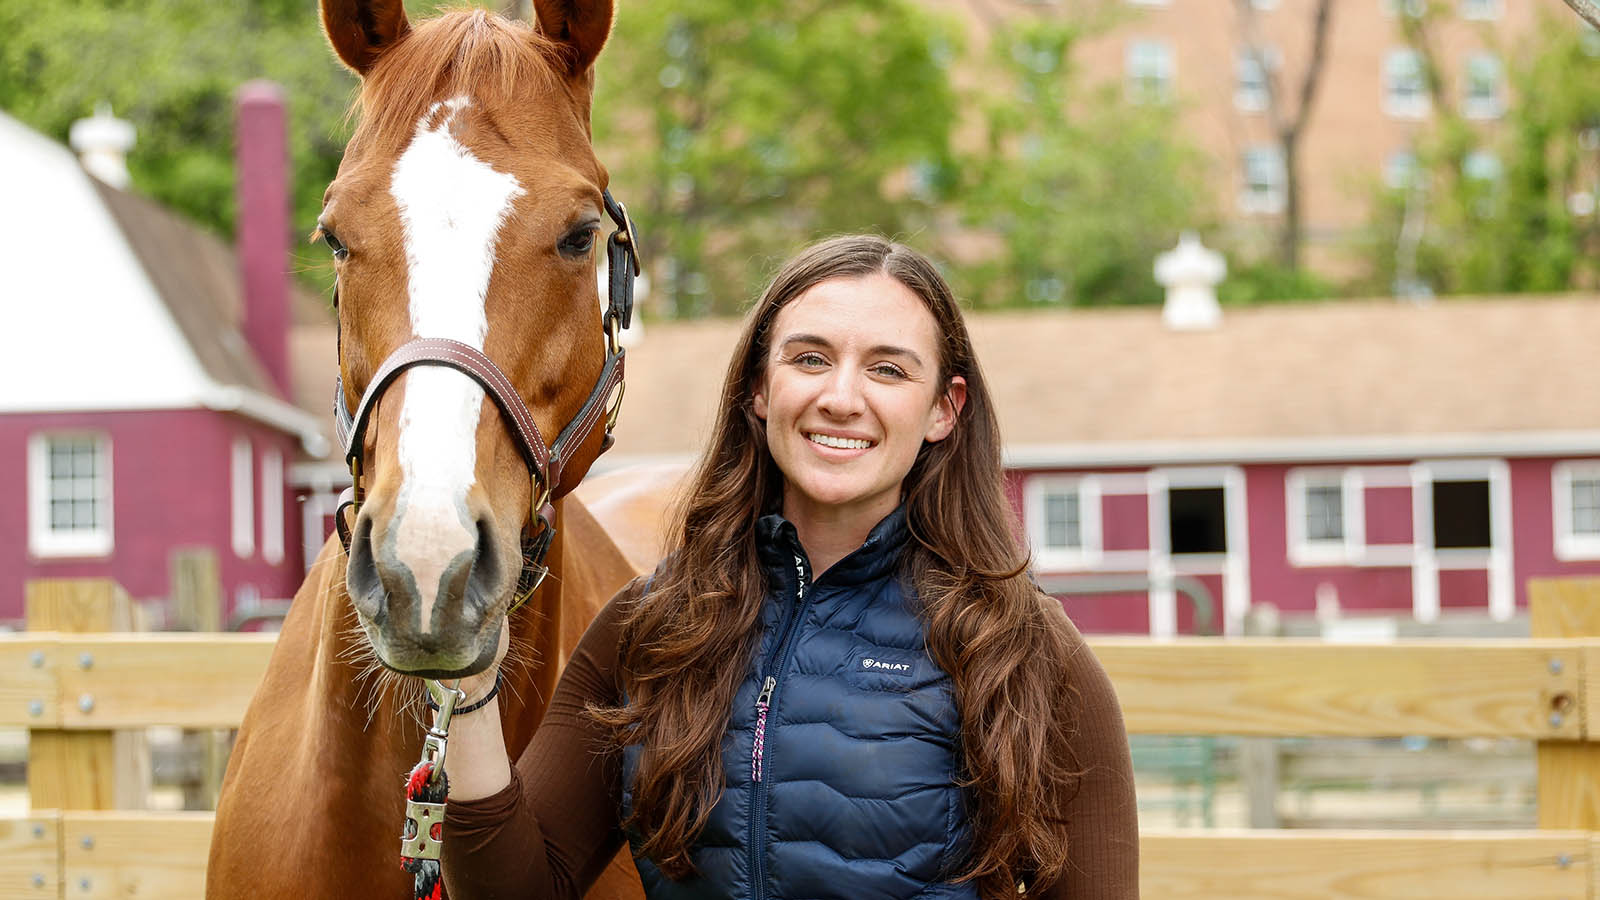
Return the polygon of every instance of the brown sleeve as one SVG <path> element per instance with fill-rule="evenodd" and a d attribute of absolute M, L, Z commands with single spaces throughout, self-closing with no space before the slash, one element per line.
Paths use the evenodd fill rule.
<path fill-rule="evenodd" d="M 1074 626 L 1070 626 L 1076 647 L 1067 681 L 1076 691 L 1078 727 L 1071 746 L 1083 775 L 1080 788 L 1067 810 L 1069 821 L 1068 862 L 1064 876 L 1038 894 L 1046 900 L 1136 900 L 1139 896 L 1139 838 L 1134 780 L 1127 736 L 1118 700 L 1107 674 Z"/>
<path fill-rule="evenodd" d="M 620 753 L 603 750 L 602 731 L 583 714 L 587 704 L 616 705 L 621 697 L 617 679 L 618 637 L 623 608 L 638 582 L 613 597 L 586 631 L 563 672 L 544 720 L 512 769 L 510 785 L 493 795 L 470 801 L 452 801 L 447 805 L 442 869 L 448 896 L 454 900 L 505 900 L 509 898 L 579 898 L 613 858 L 623 842 L 618 820 L 620 792 Z"/>

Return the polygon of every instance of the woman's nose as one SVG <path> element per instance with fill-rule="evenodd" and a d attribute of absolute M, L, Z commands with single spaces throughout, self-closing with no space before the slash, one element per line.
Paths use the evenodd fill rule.
<path fill-rule="evenodd" d="M 840 366 L 827 376 L 827 382 L 818 400 L 818 407 L 826 415 L 836 418 L 848 418 L 858 414 L 864 410 L 864 399 L 860 377 Z"/>

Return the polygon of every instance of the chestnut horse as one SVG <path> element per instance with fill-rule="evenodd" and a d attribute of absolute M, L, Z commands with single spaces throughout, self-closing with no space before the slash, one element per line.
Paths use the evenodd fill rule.
<path fill-rule="evenodd" d="M 264 679 L 244 718 L 219 801 L 206 881 L 208 898 L 405 898 L 412 880 L 398 865 L 404 775 L 419 760 L 424 733 L 418 676 L 452 678 L 484 670 L 509 632 L 511 646 L 501 704 L 509 754 L 526 746 L 552 692 L 560 665 L 600 606 L 637 571 L 577 500 L 562 500 L 601 452 L 608 429 L 586 430 L 535 466 L 526 434 L 557 434 L 568 421 L 594 426 L 591 397 L 601 395 L 612 361 L 596 298 L 595 252 L 608 176 L 591 149 L 589 119 L 594 64 L 614 15 L 611 0 L 536 0 L 538 31 L 480 11 L 455 11 L 410 24 L 399 0 L 321 0 L 323 25 L 336 54 L 361 76 L 360 120 L 326 198 L 318 229 L 337 262 L 342 405 L 357 410 L 351 453 L 367 490 L 352 524 L 348 551 L 330 539 L 295 598 Z M 386 381 L 390 355 L 419 341 L 487 359 L 493 378 L 432 364 L 408 368 Z M 546 557 L 550 576 L 513 615 L 529 534 L 548 536 L 551 518 L 559 527 Z M 631 863 L 623 853 L 588 896 L 607 898 L 643 896 Z M 516 426 L 505 397 L 532 419 Z"/>

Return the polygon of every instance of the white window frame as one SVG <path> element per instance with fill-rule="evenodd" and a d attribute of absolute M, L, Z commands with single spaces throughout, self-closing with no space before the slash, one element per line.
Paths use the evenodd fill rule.
<path fill-rule="evenodd" d="M 1480 51 L 1470 54 L 1462 69 L 1463 98 L 1462 103 L 1462 113 L 1466 118 L 1480 120 L 1490 120 L 1500 118 L 1504 112 L 1504 68 L 1496 54 Z M 1476 97 L 1471 94 L 1473 69 L 1475 64 L 1486 64 L 1493 67 L 1493 93 L 1487 97 Z"/>
<path fill-rule="evenodd" d="M 1173 97 L 1176 72 L 1175 53 L 1171 43 L 1163 40 L 1147 38 L 1137 38 L 1129 41 L 1125 54 L 1125 74 L 1127 94 L 1131 101 L 1137 103 L 1169 103 Z M 1153 95 L 1146 92 L 1143 87 L 1145 73 L 1144 68 L 1147 59 L 1153 62 L 1149 73 L 1159 84 Z M 1140 52 L 1144 47 L 1156 52 L 1147 55 Z"/>
<path fill-rule="evenodd" d="M 1384 181 L 1386 186 L 1393 190 L 1405 190 L 1410 188 L 1421 175 L 1420 161 L 1413 149 L 1403 148 L 1392 152 L 1384 161 Z"/>
<path fill-rule="evenodd" d="M 113 513 L 112 446 L 109 435 L 94 430 L 63 430 L 33 433 L 29 436 L 27 453 L 28 505 L 28 551 L 35 558 L 86 557 L 103 557 L 111 555 L 114 545 Z M 50 505 L 50 445 L 57 440 L 78 440 L 93 439 L 97 449 L 96 503 L 103 512 L 99 527 L 94 529 L 57 531 L 52 524 Z"/>
<path fill-rule="evenodd" d="M 1515 595 L 1510 473 L 1509 464 L 1503 459 L 1450 459 L 1446 460 L 1420 460 L 1412 465 L 1413 535 L 1415 546 L 1413 569 L 1413 614 L 1418 621 L 1435 622 L 1440 614 L 1438 575 L 1442 570 L 1485 569 L 1489 580 L 1488 612 L 1495 621 L 1508 621 L 1515 613 Z M 1484 481 L 1488 482 L 1491 541 L 1489 548 L 1438 548 L 1434 546 L 1433 485 L 1441 481 Z"/>
<path fill-rule="evenodd" d="M 1037 568 L 1048 571 L 1092 569 L 1100 560 L 1102 548 L 1101 488 L 1097 477 L 1090 475 L 1038 475 L 1028 479 L 1024 487 L 1024 520 L 1029 542 L 1033 548 Z M 1076 549 L 1046 546 L 1045 498 L 1047 494 L 1077 493 L 1079 506 L 1080 547 Z"/>
<path fill-rule="evenodd" d="M 261 514 L 261 549 L 263 561 L 273 566 L 282 562 L 285 556 L 284 461 L 281 451 L 273 447 L 265 450 L 262 455 L 260 474 Z"/>
<path fill-rule="evenodd" d="M 1285 477 L 1285 502 L 1288 557 L 1291 565 L 1298 567 L 1318 567 L 1360 564 L 1364 556 L 1365 544 L 1365 485 L 1359 468 L 1303 467 L 1288 470 Z M 1305 532 L 1308 491 L 1316 487 L 1339 487 L 1343 534 L 1336 540 L 1310 540 Z"/>
<path fill-rule="evenodd" d="M 1238 198 L 1238 205 L 1241 211 L 1249 213 L 1274 214 L 1282 212 L 1286 202 L 1286 186 L 1287 176 L 1281 147 L 1274 144 L 1258 144 L 1248 147 L 1240 157 L 1240 169 L 1241 185 Z M 1268 157 L 1267 164 L 1274 177 L 1266 185 L 1266 190 L 1256 190 L 1250 178 L 1252 154 L 1263 154 Z"/>
<path fill-rule="evenodd" d="M 1431 101 L 1428 95 L 1421 54 L 1411 48 L 1392 48 L 1384 56 L 1382 73 L 1383 111 L 1392 118 L 1409 119 L 1423 119 L 1431 112 Z M 1395 90 L 1398 83 L 1394 76 L 1403 59 L 1411 59 L 1416 67 L 1417 79 L 1417 90 L 1415 94 L 1398 95 Z"/>
<path fill-rule="evenodd" d="M 1385 15 L 1391 16 L 1397 16 L 1401 13 L 1403 4 L 1405 14 L 1413 18 L 1422 16 L 1426 9 L 1427 0 L 1382 0 L 1382 10 Z"/>
<path fill-rule="evenodd" d="M 1267 109 L 1269 100 L 1267 81 L 1282 66 L 1281 53 L 1276 47 L 1259 47 L 1259 55 L 1266 65 L 1257 67 L 1257 53 L 1249 47 L 1238 48 L 1235 64 L 1234 106 L 1238 111 L 1248 113 L 1261 113 Z M 1261 69 L 1260 74 L 1261 83 L 1259 89 L 1247 89 L 1245 82 L 1246 70 Z"/>
<path fill-rule="evenodd" d="M 1578 534 L 1573 530 L 1572 489 L 1574 480 L 1600 480 L 1600 460 L 1559 461 L 1552 468 L 1552 505 L 1554 524 L 1554 554 L 1557 559 L 1564 562 L 1594 560 L 1600 559 L 1600 534 Z"/>
<path fill-rule="evenodd" d="M 1460 14 L 1463 19 L 1469 21 L 1496 21 L 1501 17 L 1503 10 L 1501 0 L 1461 0 L 1460 7 Z"/>
<path fill-rule="evenodd" d="M 233 550 L 238 557 L 248 559 L 254 554 L 255 544 L 253 457 L 253 448 L 249 438 L 241 436 L 234 439 L 231 451 L 231 541 Z"/>

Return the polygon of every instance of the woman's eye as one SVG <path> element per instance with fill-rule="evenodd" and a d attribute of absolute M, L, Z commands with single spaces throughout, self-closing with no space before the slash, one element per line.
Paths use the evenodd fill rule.
<path fill-rule="evenodd" d="M 817 368 L 825 365 L 826 361 L 820 354 L 814 353 L 804 353 L 794 358 L 793 363 L 803 368 Z"/>
<path fill-rule="evenodd" d="M 562 238 L 558 245 L 560 253 L 570 258 L 580 257 L 589 253 L 593 246 L 597 232 L 595 228 L 590 227 L 575 231 Z"/>
<path fill-rule="evenodd" d="M 904 378 L 906 373 L 899 367 L 889 363 L 881 363 L 871 368 L 873 372 L 884 377 L 893 378 Z"/>

